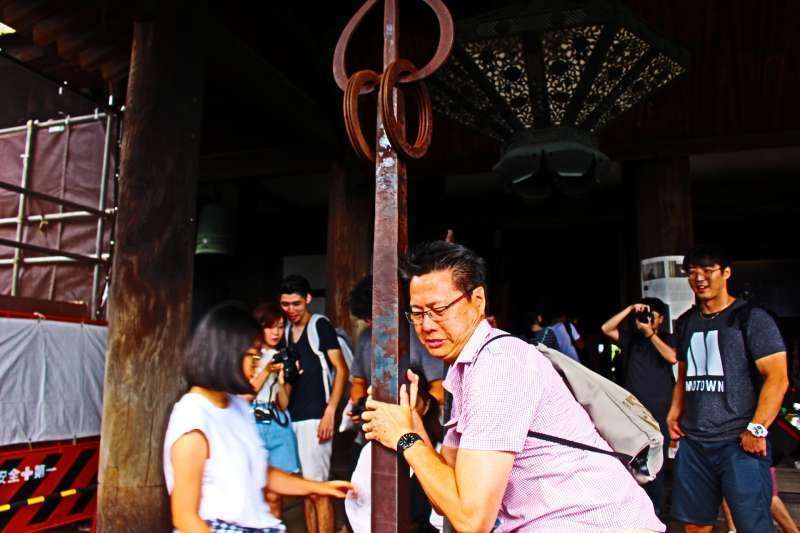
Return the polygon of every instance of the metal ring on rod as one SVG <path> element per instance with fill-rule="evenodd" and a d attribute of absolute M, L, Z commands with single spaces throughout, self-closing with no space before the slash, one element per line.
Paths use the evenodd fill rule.
<path fill-rule="evenodd" d="M 423 0 L 433 11 L 437 19 L 439 30 L 439 38 L 436 51 L 430 61 L 422 68 L 411 73 L 406 73 L 400 79 L 400 83 L 404 84 L 418 81 L 434 73 L 447 59 L 452 48 L 454 36 L 454 28 L 452 16 L 449 11 L 441 0 Z M 353 33 L 360 24 L 368 11 L 376 4 L 378 0 L 366 0 L 353 17 L 349 21 L 339 38 L 334 51 L 333 70 L 334 78 L 340 89 L 344 90 L 349 79 L 346 70 L 346 51 Z M 364 93 L 371 92 L 372 88 L 364 87 Z"/>
<path fill-rule="evenodd" d="M 417 82 L 410 86 L 415 93 L 419 110 L 419 115 L 417 138 L 412 146 L 406 139 L 404 128 L 399 125 L 394 113 L 393 90 L 397 84 L 402 74 L 412 74 L 418 71 L 410 61 L 403 59 L 398 59 L 387 66 L 380 80 L 379 102 L 384 129 L 393 148 L 403 157 L 418 159 L 424 156 L 430 145 L 432 134 L 432 125 L 433 121 L 431 101 L 425 84 L 421 81 Z"/>
<path fill-rule="evenodd" d="M 381 75 L 374 71 L 370 70 L 361 70 L 352 75 L 347 82 L 343 101 L 343 105 L 345 124 L 347 135 L 351 145 L 360 157 L 369 161 L 375 161 L 375 151 L 366 140 L 361 129 L 358 108 L 358 102 L 359 96 L 364 88 L 369 86 L 374 87 L 378 85 L 381 79 Z"/>

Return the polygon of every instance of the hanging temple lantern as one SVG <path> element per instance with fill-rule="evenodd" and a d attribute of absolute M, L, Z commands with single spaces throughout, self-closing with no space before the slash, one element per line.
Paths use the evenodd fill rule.
<path fill-rule="evenodd" d="M 526 196 L 543 197 L 557 190 L 566 195 L 584 192 L 608 167 L 608 158 L 597 149 L 595 133 L 618 116 L 646 98 L 684 72 L 689 64 L 687 52 L 654 33 L 617 0 L 536 0 L 507 7 L 457 23 L 455 44 L 449 60 L 429 81 L 434 109 L 453 119 L 503 143 L 505 152 L 494 168 L 503 184 Z"/>

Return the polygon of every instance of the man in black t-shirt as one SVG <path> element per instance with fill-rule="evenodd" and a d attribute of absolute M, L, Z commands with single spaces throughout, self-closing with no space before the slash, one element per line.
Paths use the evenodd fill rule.
<path fill-rule="evenodd" d="M 623 386 L 634 395 L 651 413 L 658 422 L 664 437 L 664 452 L 669 446 L 669 435 L 666 419 L 670 405 L 674 383 L 672 367 L 677 361 L 674 336 L 660 331 L 668 312 L 668 306 L 659 298 L 643 298 L 640 302 L 627 307 L 609 319 L 601 328 L 604 334 L 622 347 L 621 355 L 625 369 Z M 654 505 L 656 512 L 660 512 L 663 493 L 665 469 L 661 469 L 655 480 L 644 486 Z M 628 327 L 621 326 L 626 319 L 632 319 L 632 325 Z"/>
<path fill-rule="evenodd" d="M 785 347 L 775 322 L 768 313 L 730 295 L 726 284 L 731 276 L 730 260 L 716 248 L 695 248 L 686 255 L 683 266 L 698 303 L 678 320 L 678 377 L 667 419 L 672 439 L 681 439 L 674 466 L 675 483 L 671 509 L 673 517 L 687 524 L 687 531 L 710 532 L 715 524 L 722 496 L 728 502 L 738 531 L 763 533 L 774 531 L 770 508 L 772 489 L 767 429 L 779 412 L 788 384 Z"/>
<path fill-rule="evenodd" d="M 289 410 L 297 440 L 299 457 L 303 477 L 320 481 L 327 481 L 330 471 L 331 445 L 334 431 L 334 419 L 349 376 L 347 365 L 340 349 L 335 330 L 326 317 L 311 314 L 307 307 L 312 299 L 309 282 L 304 278 L 296 275 L 289 275 L 281 282 L 279 303 L 287 319 L 286 340 L 287 346 L 299 359 L 302 372 L 293 384 L 290 395 Z M 312 533 L 333 531 L 335 516 L 332 501 L 325 496 L 305 499 L 305 513 L 307 532 Z"/>

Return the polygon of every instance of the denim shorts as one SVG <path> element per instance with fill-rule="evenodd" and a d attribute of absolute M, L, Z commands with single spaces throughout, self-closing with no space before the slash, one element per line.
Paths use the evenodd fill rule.
<path fill-rule="evenodd" d="M 285 415 L 286 425 L 282 425 L 274 420 L 267 422 L 256 422 L 256 427 L 268 453 L 268 461 L 269 465 L 289 473 L 300 473 L 300 465 L 296 438 L 292 427 L 291 420 L 288 411 L 281 411 Z"/>
<path fill-rule="evenodd" d="M 673 469 L 674 481 L 671 515 L 683 523 L 712 525 L 716 523 L 723 495 L 729 505 L 738 531 L 742 533 L 766 533 L 774 531 L 770 508 L 772 492 L 772 480 L 770 472 L 771 460 L 768 447 L 767 457 L 757 457 L 744 451 L 741 447 L 739 439 L 716 442 L 705 442 L 684 438 L 680 442 Z"/>

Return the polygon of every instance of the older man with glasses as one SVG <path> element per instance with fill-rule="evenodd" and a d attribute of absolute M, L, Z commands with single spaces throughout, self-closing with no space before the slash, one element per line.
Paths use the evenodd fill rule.
<path fill-rule="evenodd" d="M 619 460 L 609 456 L 530 437 L 529 432 L 543 433 L 594 447 L 610 450 L 550 362 L 526 341 L 509 337 L 486 343 L 504 332 L 491 327 L 485 319 L 486 297 L 485 261 L 463 246 L 441 241 L 420 245 L 405 262 L 403 272 L 410 288 L 410 310 L 406 315 L 430 353 L 450 365 L 444 387 L 453 395 L 452 416 L 445 426 L 447 431 L 441 453 L 437 453 L 428 443 L 421 421 L 411 408 L 416 401 L 416 377 L 409 373 L 410 387 L 402 386 L 400 406 L 369 400 L 363 417 L 366 437 L 403 454 L 435 508 L 445 515 L 457 531 L 490 531 L 499 517 L 498 531 L 664 531 L 664 526 L 655 516 L 651 502 Z"/>

